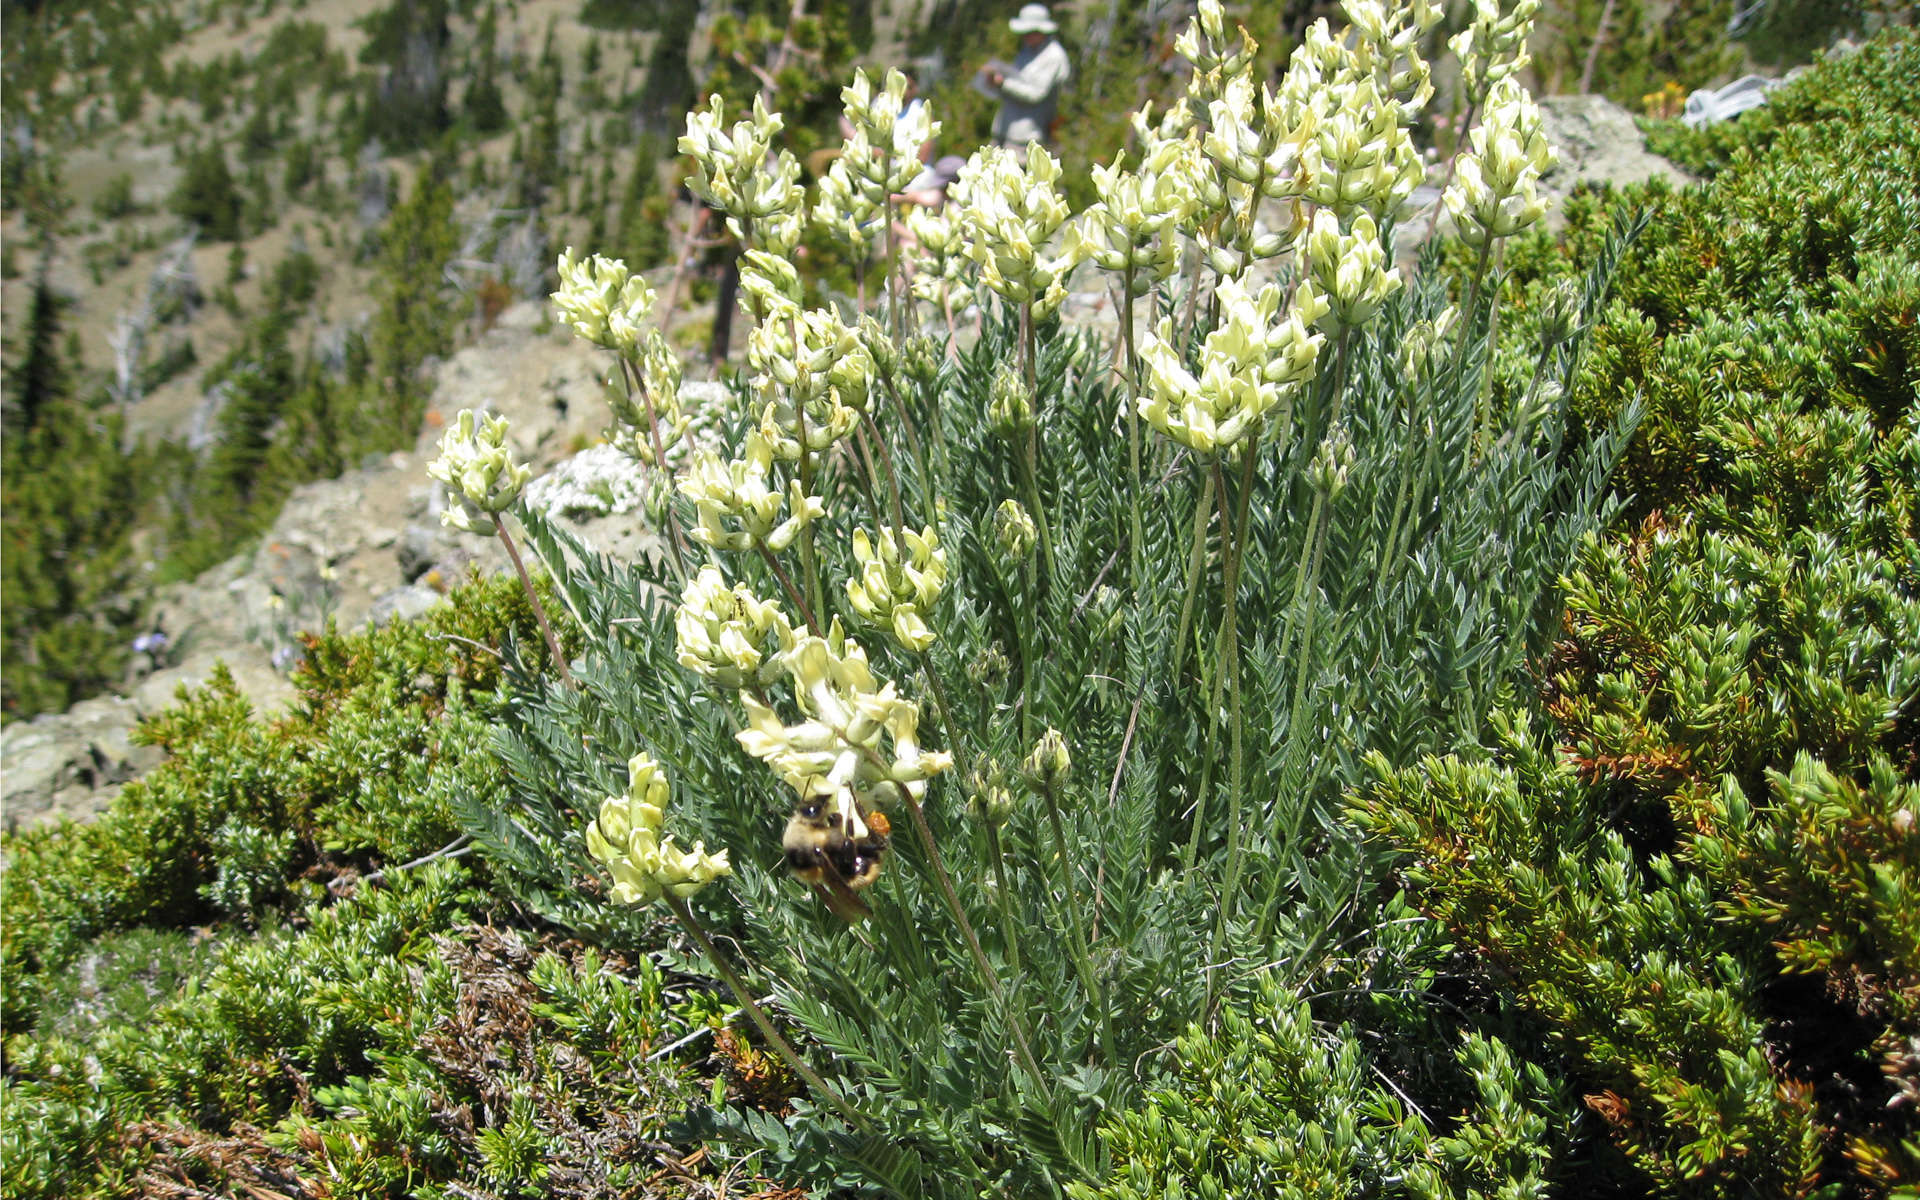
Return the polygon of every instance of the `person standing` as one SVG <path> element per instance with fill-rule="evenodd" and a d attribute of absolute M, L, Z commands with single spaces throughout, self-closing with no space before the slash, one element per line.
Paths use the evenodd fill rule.
<path fill-rule="evenodd" d="M 1070 56 L 1055 36 L 1058 28 L 1044 4 L 1026 4 L 1008 25 L 1021 38 L 1021 47 L 1013 64 L 989 63 L 983 70 L 984 82 L 1002 102 L 994 124 L 994 139 L 999 146 L 1020 149 L 1033 142 L 1049 142 L 1060 94 L 1071 74 Z"/>

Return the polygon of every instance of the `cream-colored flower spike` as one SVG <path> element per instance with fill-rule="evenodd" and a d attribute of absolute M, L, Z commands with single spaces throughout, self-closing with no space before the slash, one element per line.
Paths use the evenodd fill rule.
<path fill-rule="evenodd" d="M 1013 304 L 1032 303 L 1038 320 L 1051 315 L 1065 299 L 1064 279 L 1076 263 L 1073 245 L 1060 255 L 1048 254 L 1049 245 L 1071 213 L 1058 188 L 1060 163 L 1038 143 L 1031 144 L 1024 158 L 1012 151 L 990 146 L 978 150 L 959 176 L 965 182 L 967 201 L 961 216 L 969 255 L 979 268 L 981 283 Z"/>
<path fill-rule="evenodd" d="M 798 212 L 804 200 L 799 164 L 787 150 L 773 148 L 773 139 L 783 130 L 783 117 L 768 110 L 762 98 L 755 98 L 751 116 L 724 130 L 724 108 L 719 95 L 712 96 L 708 108 L 690 111 L 686 133 L 679 139 L 678 150 L 694 159 L 695 171 L 687 184 L 698 198 L 727 214 L 729 230 L 735 237 L 758 244 L 758 238 L 749 238 L 762 224 Z"/>
<path fill-rule="evenodd" d="M 574 328 L 577 334 L 591 343 L 626 354 L 633 354 L 641 341 L 642 326 L 655 304 L 655 294 L 644 278 L 631 274 L 623 261 L 595 255 L 587 259 L 576 259 L 570 246 L 558 259 L 558 271 L 562 287 L 550 295 L 559 316 Z"/>
<path fill-rule="evenodd" d="M 1442 198 L 1462 240 L 1479 249 L 1491 240 L 1510 236 L 1543 217 L 1547 205 L 1537 192 L 1537 180 L 1557 162 L 1557 153 L 1546 139 L 1539 110 L 1525 90 L 1509 77 L 1493 87 L 1488 99 L 1485 120 L 1469 134 L 1472 148 L 1457 161 L 1454 180 Z"/>
<path fill-rule="evenodd" d="M 684 898 L 731 872 L 726 850 L 711 855 L 698 840 L 689 851 L 675 845 L 671 835 L 661 835 L 670 795 L 668 782 L 659 764 L 643 752 L 629 761 L 629 785 L 624 795 L 604 798 L 597 819 L 590 824 L 586 836 L 590 856 L 607 867 L 613 879 L 612 900 L 625 905 L 643 905 L 666 895 Z"/>
<path fill-rule="evenodd" d="M 1325 298 L 1326 310 L 1319 322 L 1321 328 L 1331 332 L 1364 324 L 1402 285 L 1397 267 L 1387 267 L 1387 255 L 1374 220 L 1364 212 L 1353 219 L 1351 231 L 1343 233 L 1335 213 L 1323 208 L 1315 214 L 1311 231 L 1301 246 L 1301 270 Z"/>
<path fill-rule="evenodd" d="M 881 527 L 877 538 L 870 538 L 864 529 L 855 530 L 853 548 L 858 571 L 847 583 L 848 602 L 861 618 L 892 633 L 899 643 L 914 653 L 924 652 L 937 638 L 925 619 L 944 588 L 947 576 L 946 556 L 931 525 L 918 532 Z"/>
<path fill-rule="evenodd" d="M 1259 44 L 1241 27 L 1237 27 L 1239 42 L 1230 48 L 1224 10 L 1220 0 L 1201 0 L 1195 18 L 1176 40 L 1175 49 L 1192 64 L 1185 106 L 1187 117 L 1196 120 L 1207 112 L 1212 103 L 1220 97 L 1230 82 L 1247 74 Z"/>
<path fill-rule="evenodd" d="M 1388 3 L 1383 0 L 1345 0 L 1343 8 L 1354 36 L 1353 66 L 1372 79 L 1376 95 L 1395 106 L 1402 125 L 1413 124 L 1433 94 L 1430 68 L 1418 51 L 1419 40 L 1442 18 L 1443 10 L 1431 0 Z"/>
<path fill-rule="evenodd" d="M 1401 125 L 1395 105 L 1381 102 L 1371 77 L 1364 77 L 1330 88 L 1319 101 L 1327 106 L 1316 125 L 1306 155 L 1310 184 L 1306 192 L 1312 200 L 1345 219 L 1361 211 L 1383 220 L 1394 217 L 1424 177 L 1424 169 L 1408 131 Z"/>
<path fill-rule="evenodd" d="M 950 753 L 922 751 L 917 740 L 918 705 L 898 697 L 894 684 L 877 685 L 863 650 L 843 633 L 837 619 L 825 637 L 800 636 L 779 660 L 791 677 L 803 720 L 787 725 L 773 709 L 748 693 L 741 696 L 750 726 L 736 737 L 748 754 L 761 759 L 803 799 L 823 799 L 835 804 L 851 837 L 865 834 L 860 809 L 888 806 L 903 792 L 917 800 L 924 792 L 925 780 L 952 767 Z"/>
<path fill-rule="evenodd" d="M 941 128 L 924 102 L 906 105 L 907 80 L 901 72 L 890 68 L 879 90 L 875 90 L 864 71 L 857 71 L 853 84 L 842 91 L 846 119 L 853 131 L 838 162 L 848 162 L 855 178 L 863 182 L 871 199 L 884 204 L 886 197 L 901 190 L 920 171 L 920 147 L 937 137 Z"/>
<path fill-rule="evenodd" d="M 1141 356 L 1148 369 L 1148 387 L 1138 401 L 1140 415 L 1163 433 L 1201 453 L 1216 453 L 1233 447 L 1245 437 L 1256 436 L 1269 412 L 1291 402 L 1293 394 L 1313 377 L 1323 337 L 1311 331 L 1312 322 L 1325 311 L 1325 303 L 1309 283 L 1296 289 L 1293 305 L 1281 316 L 1285 293 L 1274 283 L 1253 297 L 1239 280 L 1228 278 L 1217 288 L 1222 320 L 1202 345 L 1199 374 L 1188 371 L 1173 343 L 1171 320 L 1144 335 Z"/>
<path fill-rule="evenodd" d="M 657 452 L 668 452 L 683 438 L 692 421 L 680 406 L 679 393 L 683 372 L 679 357 L 671 350 L 657 328 L 648 330 L 640 356 L 641 398 L 642 404 L 621 389 L 614 390 L 608 400 L 618 424 L 608 440 L 624 453 L 638 461 L 653 463 Z M 660 443 L 655 445 L 656 431 Z"/>
<path fill-rule="evenodd" d="M 719 568 L 708 565 L 688 583 L 675 616 L 677 652 L 679 664 L 724 686 L 737 688 L 764 685 L 780 675 L 779 659 L 767 660 L 764 651 L 767 635 L 773 633 L 782 647 L 791 647 L 795 635 L 786 614 L 773 604 L 759 599 L 743 584 L 729 587 Z"/>
<path fill-rule="evenodd" d="M 1178 148 L 1158 139 L 1138 116 L 1135 128 L 1146 131 L 1141 143 L 1146 149 L 1140 166 L 1136 171 L 1096 164 L 1091 173 L 1099 202 L 1089 208 L 1069 230 L 1072 257 L 1093 260 L 1101 269 L 1116 273 L 1134 272 L 1134 295 L 1144 295 L 1153 285 L 1170 277 L 1177 268 L 1179 248 L 1172 235 L 1177 223 L 1192 204 L 1192 194 L 1179 173 L 1171 168 Z"/>
<path fill-rule="evenodd" d="M 462 410 L 440 439 L 440 454 L 427 468 L 429 475 L 443 484 L 449 503 L 442 515 L 442 523 L 469 532 L 488 534 L 494 532 L 493 516 L 512 507 L 531 477 L 531 468 L 514 462 L 507 446 L 509 423 L 505 417 L 486 418 L 477 410 Z"/>
<path fill-rule="evenodd" d="M 826 515 L 822 499 L 804 494 L 797 479 L 792 480 L 784 493 L 769 486 L 773 449 L 757 431 L 748 432 L 744 456 L 725 463 L 711 450 L 698 454 L 677 489 L 695 503 L 699 521 L 690 536 L 704 544 L 722 549 L 743 550 L 761 546 L 776 552 L 786 549 L 808 524 Z M 782 521 L 783 508 L 790 514 Z"/>
<path fill-rule="evenodd" d="M 904 218 L 908 231 L 919 244 L 921 252 L 915 265 L 911 285 L 913 297 L 938 308 L 957 312 L 971 302 L 973 296 L 971 263 L 962 239 L 960 225 L 950 213 L 958 210 L 959 202 L 950 192 L 948 205 L 939 212 L 919 206 L 909 207 Z"/>
<path fill-rule="evenodd" d="M 1527 45 L 1534 19 L 1541 7 L 1541 0 L 1516 0 L 1511 11 L 1502 11 L 1500 0 L 1474 0 L 1475 18 L 1470 27 L 1451 38 L 1448 45 L 1460 62 L 1462 86 L 1470 104 L 1477 106 L 1486 101 L 1495 86 L 1518 75 L 1532 60 Z"/>
<path fill-rule="evenodd" d="M 748 360 L 756 374 L 751 381 L 763 405 L 760 432 L 778 458 L 798 462 L 803 452 L 821 452 L 853 431 L 868 403 L 874 370 L 871 354 L 833 309 L 819 309 L 761 322 L 748 335 Z"/>

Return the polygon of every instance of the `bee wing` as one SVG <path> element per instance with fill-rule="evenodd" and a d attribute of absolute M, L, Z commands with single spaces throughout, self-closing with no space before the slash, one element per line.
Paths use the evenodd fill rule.
<path fill-rule="evenodd" d="M 822 881 L 813 885 L 815 892 L 824 904 L 847 924 L 850 930 L 869 950 L 874 947 L 857 926 L 871 915 L 871 908 L 844 884 L 830 867 Z"/>

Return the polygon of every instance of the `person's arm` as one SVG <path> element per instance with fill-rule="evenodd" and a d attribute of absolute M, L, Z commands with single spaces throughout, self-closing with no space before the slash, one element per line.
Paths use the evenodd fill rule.
<path fill-rule="evenodd" d="M 1039 54 L 1018 72 L 1006 75 L 1000 84 L 1000 89 L 1003 94 L 1019 103 L 1031 105 L 1040 103 L 1066 78 L 1068 65 L 1065 49 L 1056 41 Z"/>

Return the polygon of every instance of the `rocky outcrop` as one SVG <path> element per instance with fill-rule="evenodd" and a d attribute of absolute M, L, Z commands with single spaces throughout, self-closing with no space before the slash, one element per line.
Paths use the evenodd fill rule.
<path fill-rule="evenodd" d="M 1624 109 L 1602 96 L 1589 94 L 1545 97 L 1538 101 L 1548 139 L 1559 150 L 1559 165 L 1542 180 L 1541 191 L 1551 199 L 1551 212 L 1558 214 L 1566 197 L 1582 182 L 1620 186 L 1643 182 L 1657 175 L 1665 175 L 1678 186 L 1694 181 L 1692 176 L 1677 165 L 1648 151 L 1634 117 Z"/>
<path fill-rule="evenodd" d="M 607 422 L 603 377 L 608 360 L 563 329 L 546 329 L 543 304 L 530 302 L 508 309 L 489 333 L 442 364 L 424 432 L 414 447 L 339 477 L 298 487 L 259 544 L 191 581 L 160 588 L 151 606 L 164 645 L 139 655 L 120 696 L 103 697 L 0 730 L 0 819 L 9 829 L 102 811 L 124 782 L 160 761 L 160 750 L 132 746 L 129 735 L 138 721 L 172 704 L 181 688 L 202 685 L 223 662 L 258 712 L 273 712 L 293 696 L 288 674 L 298 652 L 297 633 L 336 620 L 342 629 L 418 616 L 471 569 L 491 572 L 510 569 L 498 542 L 445 528 L 440 524 L 437 492 L 425 473 L 445 420 L 460 409 L 484 405 L 511 418 L 516 455 L 543 473 L 594 441 Z M 652 539 L 636 512 L 603 516 L 585 508 L 568 524 L 595 548 L 607 553 L 634 554 Z"/>

